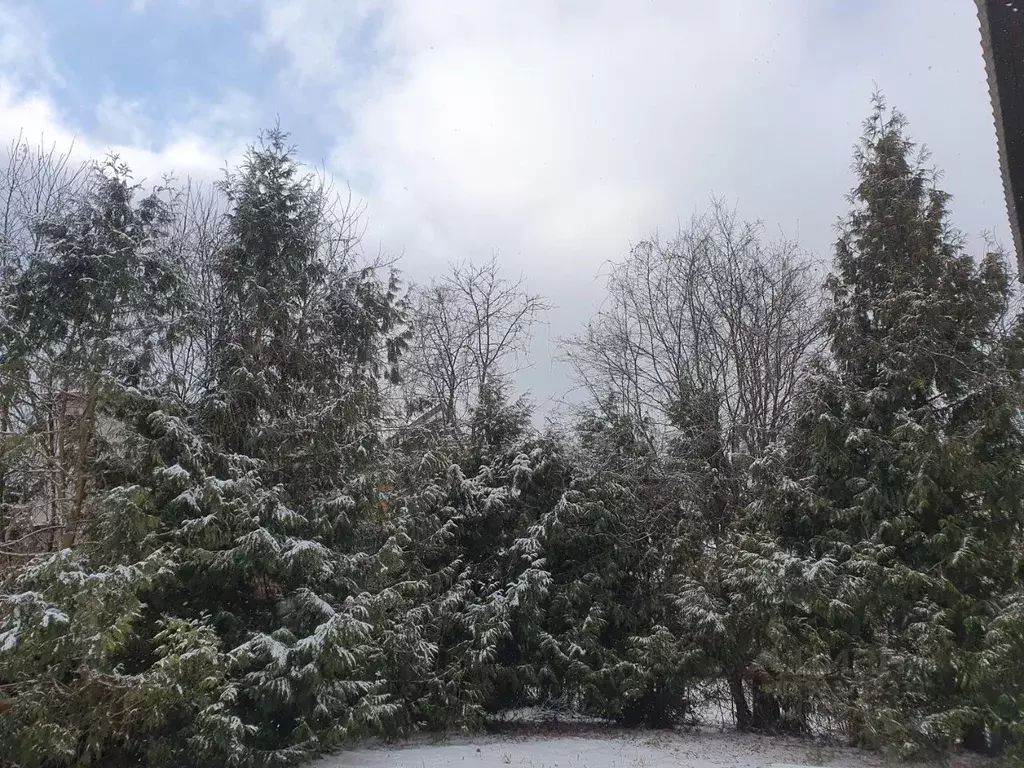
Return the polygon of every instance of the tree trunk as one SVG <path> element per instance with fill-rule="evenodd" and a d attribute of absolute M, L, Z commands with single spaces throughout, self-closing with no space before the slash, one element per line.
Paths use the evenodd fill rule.
<path fill-rule="evenodd" d="M 728 681 L 731 694 L 736 715 L 736 728 L 740 731 L 748 731 L 751 727 L 751 713 L 746 700 L 742 676 L 738 674 L 729 675 Z"/>
<path fill-rule="evenodd" d="M 447 401 L 444 406 L 445 410 L 444 417 L 444 423 L 445 427 L 454 430 L 456 423 L 456 406 L 455 391 L 453 387 L 451 390 L 449 390 Z"/>
<path fill-rule="evenodd" d="M 81 517 L 87 490 L 87 469 L 90 445 L 92 437 L 95 414 L 98 397 L 98 382 L 95 377 L 89 383 L 77 449 L 76 464 L 76 479 L 75 492 L 61 540 L 61 549 L 74 547 L 78 527 L 81 521 Z"/>
<path fill-rule="evenodd" d="M 977 721 L 969 724 L 965 727 L 962 737 L 963 748 L 974 753 L 985 754 L 989 752 L 989 744 L 984 723 Z"/>
<path fill-rule="evenodd" d="M 6 442 L 9 438 L 11 430 L 9 410 L 5 402 L 0 419 L 0 522 L 5 529 L 0 540 L 6 541 L 9 529 L 15 522 L 13 514 L 9 518 L 5 512 L 7 495 L 7 480 L 8 470 L 6 462 Z"/>
<path fill-rule="evenodd" d="M 43 447 L 47 462 L 46 482 L 48 483 L 49 498 L 46 502 L 49 509 L 46 523 L 51 526 L 47 541 L 47 552 L 55 551 L 59 540 L 57 525 L 61 522 L 60 507 L 60 499 L 66 496 L 66 473 L 63 468 L 62 462 L 64 457 L 63 444 L 63 435 L 58 436 L 58 416 L 54 414 L 53 409 L 46 409 L 47 429 Z"/>
<path fill-rule="evenodd" d="M 989 754 L 993 756 L 999 756 L 1004 754 L 1008 745 L 1011 741 L 1011 737 L 1005 726 L 998 726 L 991 731 L 989 739 Z"/>
<path fill-rule="evenodd" d="M 781 709 L 778 699 L 772 694 L 764 690 L 763 685 L 767 678 L 761 673 L 755 673 L 751 678 L 752 710 L 751 730 L 762 732 L 773 732 L 778 730 L 781 718 Z"/>

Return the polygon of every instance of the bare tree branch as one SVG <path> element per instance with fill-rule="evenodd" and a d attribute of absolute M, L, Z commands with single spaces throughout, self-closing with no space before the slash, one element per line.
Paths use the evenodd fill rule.
<path fill-rule="evenodd" d="M 726 450 L 756 456 L 778 435 L 787 422 L 807 362 L 819 350 L 822 339 L 821 295 L 816 277 L 795 243 L 785 240 L 766 242 L 761 225 L 744 223 L 719 201 L 713 201 L 708 211 L 695 217 L 671 242 L 643 241 L 633 248 L 628 258 L 610 272 L 606 303 L 581 335 L 568 341 L 564 348 L 581 384 L 598 400 L 613 394 L 636 421 L 647 419 L 670 431 L 674 410 L 697 394 L 716 404 L 715 423 L 719 424 Z"/>
<path fill-rule="evenodd" d="M 529 292 L 523 278 L 512 279 L 502 276 L 496 255 L 483 264 L 463 263 L 453 264 L 445 275 L 416 291 L 413 316 L 415 338 L 408 365 L 410 386 L 421 406 L 441 405 L 445 426 L 457 428 L 480 388 L 495 379 L 504 378 L 519 370 L 522 364 L 520 357 L 530 341 L 533 322 L 551 306 L 543 297 Z"/>

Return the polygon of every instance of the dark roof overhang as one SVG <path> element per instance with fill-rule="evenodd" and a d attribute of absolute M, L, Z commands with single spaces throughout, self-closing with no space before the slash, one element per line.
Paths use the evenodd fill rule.
<path fill-rule="evenodd" d="M 1024 0 L 976 0 L 981 30 L 982 44 L 996 129 L 1005 200 L 1017 259 L 1019 275 L 1024 281 L 1024 180 Z"/>

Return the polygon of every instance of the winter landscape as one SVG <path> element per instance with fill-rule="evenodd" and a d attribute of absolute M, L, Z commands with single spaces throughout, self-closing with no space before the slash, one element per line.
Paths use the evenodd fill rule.
<path fill-rule="evenodd" d="M 799 766 L 819 766 L 831 768 L 883 768 L 892 765 L 876 754 L 848 748 L 810 744 L 803 740 L 719 732 L 699 733 L 645 732 L 626 731 L 600 734 L 581 734 L 561 736 L 531 734 L 513 738 L 462 739 L 442 744 L 423 742 L 391 747 L 365 747 L 347 751 L 314 763 L 315 768 L 477 768 L 508 765 L 523 768 L 795 768 Z M 979 761 L 962 758 L 946 764 L 958 768 L 977 768 Z M 925 768 L 936 763 L 905 762 L 905 768 Z"/>
<path fill-rule="evenodd" d="M 537 337 L 558 305 L 506 256 L 448 253 L 411 276 L 406 257 L 373 246 L 364 202 L 335 170 L 311 165 L 280 123 L 257 134 L 214 182 L 137 174 L 130 153 L 90 153 L 17 134 L 0 160 L 0 768 L 75 766 L 397 768 L 517 768 L 1011 766 L 1024 760 L 1024 309 L 1012 251 L 956 227 L 958 205 L 914 123 L 879 91 L 864 90 L 834 163 L 848 194 L 829 201 L 830 245 L 819 253 L 721 196 L 688 200 L 674 227 L 618 242 L 595 287 L 600 299 L 549 350 L 570 373 L 561 395 L 540 405 L 523 380 L 536 365 Z M 0 60 L 22 50 L 0 35 Z M 1005 221 L 1001 199 L 985 215 Z"/>

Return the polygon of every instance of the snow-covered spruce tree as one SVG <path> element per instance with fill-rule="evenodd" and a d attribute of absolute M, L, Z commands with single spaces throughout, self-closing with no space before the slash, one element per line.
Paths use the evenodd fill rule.
<path fill-rule="evenodd" d="M 1019 661 L 1024 655 L 1024 589 L 1019 589 L 1000 601 L 997 614 L 988 625 L 984 651 L 979 666 L 984 672 L 977 679 L 977 688 L 987 694 L 992 711 L 994 725 L 988 737 L 988 751 L 997 754 L 1003 752 L 1019 761 L 1024 757 L 1024 719 L 1019 715 L 1024 708 L 1024 671 Z"/>
<path fill-rule="evenodd" d="M 182 300 L 178 276 L 165 256 L 167 209 L 158 193 L 139 200 L 126 167 L 112 159 L 94 170 L 81 198 L 59 217 L 44 221 L 38 230 L 39 240 L 21 275 L 4 290 L 3 364 L 16 366 L 39 397 L 27 398 L 20 407 L 36 415 L 24 439 L 39 442 L 50 461 L 43 465 L 35 497 L 25 500 L 48 513 L 60 550 L 46 553 L 46 538 L 30 539 L 30 548 L 13 553 L 23 565 L 5 574 L 0 593 L 0 755 L 20 766 L 77 764 L 106 758 L 161 763 L 179 761 L 198 726 L 197 714 L 215 703 L 227 667 L 212 630 L 202 622 L 157 617 L 148 636 L 142 630 L 145 594 L 174 576 L 174 553 L 159 545 L 141 544 L 150 528 L 129 530 L 140 520 L 121 516 L 127 506 L 144 503 L 146 491 L 126 484 L 114 455 L 139 411 L 134 406 L 157 378 L 152 371 L 153 353 L 166 337 L 168 312 Z"/>
<path fill-rule="evenodd" d="M 169 213 L 159 190 L 141 200 L 134 199 L 138 191 L 125 164 L 112 157 L 95 167 L 79 205 L 58 218 L 42 221 L 37 226 L 42 247 L 36 250 L 22 275 L 5 290 L 2 347 L 5 367 L 20 366 L 18 375 L 34 382 L 51 410 L 46 418 L 62 424 L 51 428 L 51 439 L 60 444 L 51 450 L 51 465 L 63 465 L 53 478 L 53 504 L 60 508 L 48 523 L 61 527 L 60 546 L 73 547 L 87 510 L 92 454 L 105 397 L 126 387 L 147 387 L 156 345 L 165 334 L 168 311 L 180 298 L 178 275 L 167 258 L 165 236 Z"/>
<path fill-rule="evenodd" d="M 388 543 L 391 583 L 380 590 L 381 603 L 387 605 L 376 625 L 378 639 L 375 666 L 381 670 L 389 695 L 404 704 L 399 726 L 437 730 L 480 726 L 494 698 L 497 651 L 510 632 L 506 617 L 484 611 L 484 598 L 498 586 L 491 577 L 491 563 L 470 562 L 464 553 L 467 528 L 478 518 L 503 514 L 507 500 L 503 488 L 491 488 L 463 472 L 459 447 L 450 444 L 447 451 L 439 448 L 397 461 L 416 464 L 395 474 L 394 506 L 387 506 L 382 527 L 391 533 Z"/>
<path fill-rule="evenodd" d="M 681 537 L 673 492 L 665 487 L 646 427 L 622 412 L 611 397 L 595 409 L 585 410 L 576 424 L 577 449 L 570 454 L 570 482 L 555 504 L 547 509 L 530 531 L 529 543 L 538 552 L 548 576 L 538 663 L 541 678 L 548 685 L 548 692 L 575 710 L 631 724 L 668 725 L 686 713 L 692 670 L 681 655 L 682 645 L 667 627 L 671 613 L 667 585 L 679 563 L 689 560 Z"/>
<path fill-rule="evenodd" d="M 410 583 L 426 585 L 426 591 L 409 604 L 409 616 L 416 616 L 433 655 L 426 663 L 411 662 L 391 677 L 395 694 L 410 703 L 417 724 L 432 728 L 480 724 L 487 716 L 509 708 L 537 703 L 547 695 L 537 669 L 538 630 L 543 619 L 546 571 L 531 537 L 531 528 L 556 502 L 568 484 L 567 462 L 558 439 L 537 435 L 529 426 L 529 409 L 523 400 L 509 401 L 499 381 L 493 381 L 481 392 L 470 418 L 470 438 L 414 457 L 399 483 L 401 502 L 390 520 L 404 544 L 403 558 Z"/>
<path fill-rule="evenodd" d="M 734 510 L 741 508 L 743 492 L 722 446 L 723 434 L 712 395 L 692 392 L 672 409 L 673 435 L 659 456 L 642 426 L 634 424 L 611 401 L 582 420 L 578 431 L 583 453 L 571 490 L 542 522 L 540 540 L 550 576 L 549 647 L 560 649 L 568 680 L 585 692 L 585 709 L 630 723 L 669 725 L 690 714 L 707 699 L 720 700 L 724 681 L 741 730 L 805 730 L 804 691 L 779 679 L 792 663 L 788 650 L 800 633 L 791 620 L 801 614 L 795 599 L 807 577 L 799 562 L 754 530 Z"/>
<path fill-rule="evenodd" d="M 877 99 L 856 157 L 857 184 L 850 196 L 852 210 L 842 225 L 830 287 L 834 303 L 827 322 L 833 363 L 816 377 L 805 398 L 807 406 L 791 443 L 796 482 L 784 495 L 790 500 L 776 523 L 788 547 L 810 559 L 835 558 L 841 565 L 839 588 L 830 603 L 839 608 L 823 620 L 839 680 L 835 714 L 845 720 L 855 739 L 907 751 L 920 748 L 983 747 L 987 733 L 999 730 L 1008 711 L 995 705 L 1011 694 L 986 666 L 986 636 L 996 630 L 1003 598 L 1020 589 L 1023 468 L 1022 464 L 1020 331 L 1006 316 L 1012 289 L 1004 260 L 995 253 L 974 261 L 948 220 L 948 199 L 906 135 L 905 119 Z"/>
<path fill-rule="evenodd" d="M 609 474 L 617 479 L 634 479 L 650 477 L 656 458 L 656 449 L 651 422 L 633 417 L 623 409 L 619 398 L 613 394 L 598 399 L 594 406 L 582 409 L 573 428 L 580 447 L 580 460 L 587 470 L 597 473 Z"/>
<path fill-rule="evenodd" d="M 808 633 L 806 618 L 809 599 L 817 598 L 833 573 L 829 563 L 806 562 L 786 552 L 774 534 L 759 523 L 755 512 L 775 486 L 758 482 L 775 449 L 767 443 L 750 452 L 729 450 L 730 434 L 720 426 L 715 392 L 697 391 L 685 393 L 671 413 L 674 430 L 665 461 L 669 477 L 675 478 L 677 530 L 673 532 L 674 550 L 684 556 L 667 575 L 666 592 L 673 604 L 667 624 L 678 639 L 694 680 L 703 683 L 702 693 L 719 703 L 727 691 L 739 731 L 807 733 L 816 679 L 821 675 L 820 657 L 815 636 Z"/>
<path fill-rule="evenodd" d="M 471 724 L 502 710 L 525 705 L 553 706 L 632 723 L 666 724 L 685 709 L 677 640 L 651 617 L 657 609 L 666 614 L 664 548 L 652 544 L 642 506 L 623 477 L 652 459 L 623 418 L 590 416 L 581 432 L 586 460 L 561 435 L 537 435 L 528 426 L 529 414 L 521 401 L 509 401 L 500 384 L 493 384 L 480 392 L 466 443 L 416 458 L 417 467 L 404 482 L 410 490 L 393 521 L 408 542 L 404 557 L 411 583 L 429 585 L 418 606 L 410 603 L 410 615 L 422 611 L 424 636 L 437 651 L 431 664 L 406 663 L 400 697 L 416 704 L 417 720 L 431 727 Z M 660 545 L 675 540 L 661 532 Z"/>
<path fill-rule="evenodd" d="M 268 132 L 225 186 L 231 205 L 228 244 L 220 256 L 215 355 L 211 361 L 210 386 L 194 427 L 208 438 L 210 463 L 170 505 L 182 516 L 175 524 L 181 548 L 180 593 L 163 596 L 166 601 L 187 600 L 193 612 L 208 612 L 234 664 L 232 682 L 238 688 L 232 711 L 254 727 L 249 743 L 254 760 L 292 760 L 372 728 L 382 727 L 394 709 L 378 694 L 381 686 L 369 665 L 375 603 L 365 588 L 384 566 L 362 524 L 377 507 L 374 457 L 380 433 L 380 380 L 392 375 L 403 342 L 397 280 L 382 283 L 372 269 L 355 268 L 351 225 L 325 189 L 303 173 L 279 130 Z"/>
<path fill-rule="evenodd" d="M 565 459 L 556 442 L 538 434 L 530 427 L 531 408 L 523 398 L 510 400 L 505 383 L 496 377 L 481 387 L 470 420 L 470 438 L 460 465 L 467 478 L 470 504 L 463 510 L 458 544 L 477 598 L 468 615 L 470 632 L 460 641 L 469 652 L 472 647 L 485 648 L 492 666 L 490 690 L 483 706 L 489 712 L 535 703 L 538 695 L 536 672 L 532 650 L 540 614 L 538 602 L 543 593 L 546 574 L 535 550 L 521 546 L 531 526 L 556 502 L 568 480 Z"/>
<path fill-rule="evenodd" d="M 379 588 L 391 583 L 395 547 L 363 520 L 377 509 L 374 474 L 379 412 L 378 381 L 392 374 L 402 343 L 397 285 L 352 265 L 344 225 L 321 189 L 301 174 L 278 133 L 272 133 L 228 184 L 230 202 L 229 245 L 221 254 L 216 355 L 209 360 L 204 395 L 195 408 L 166 386 L 168 371 L 150 371 L 148 349 L 169 342 L 163 327 L 168 302 L 182 300 L 174 270 L 165 268 L 155 203 L 129 207 L 130 188 L 101 184 L 76 221 L 54 232 L 53 246 L 4 303 L 20 309 L 9 318 L 39 332 L 6 336 L 24 342 L 20 354 L 76 363 L 55 369 L 100 384 L 92 413 L 84 407 L 75 422 L 92 426 L 85 444 L 85 488 L 72 547 L 14 575 L 4 586 L 1 667 L 5 754 L 19 754 L 23 763 L 64 764 L 89 756 L 151 764 L 276 764 L 293 761 L 366 730 L 382 728 L 397 708 L 383 697 L 379 631 L 390 604 Z M 89 301 L 84 307 L 68 298 L 76 268 Z M 78 453 L 72 449 L 69 476 L 77 489 Z"/>
<path fill-rule="evenodd" d="M 576 476 L 558 501 L 540 519 L 527 540 L 541 557 L 547 577 L 537 665 L 547 695 L 582 713 L 613 719 L 628 725 L 668 726 L 688 712 L 688 686 L 694 670 L 687 665 L 679 639 L 668 628 L 669 607 L 665 586 L 675 555 L 643 514 L 643 505 L 628 486 L 610 479 L 601 479 L 584 472 Z"/>

